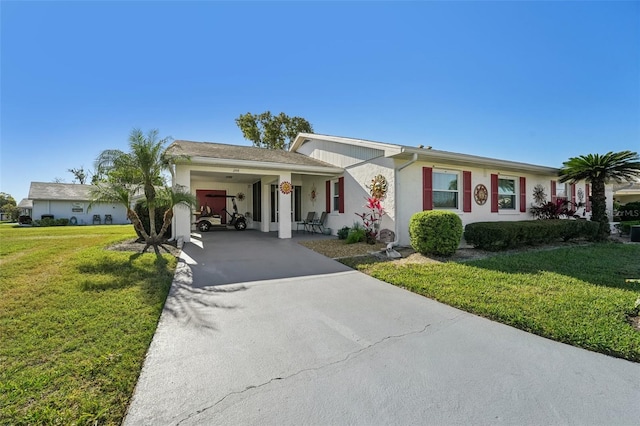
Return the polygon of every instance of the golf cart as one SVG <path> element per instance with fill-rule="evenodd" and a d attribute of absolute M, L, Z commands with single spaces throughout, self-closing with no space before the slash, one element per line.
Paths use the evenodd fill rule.
<path fill-rule="evenodd" d="M 220 228 L 225 229 L 229 226 L 233 226 L 237 231 L 245 230 L 247 226 L 245 217 L 241 214 L 239 214 L 235 200 L 236 196 L 234 195 L 221 195 L 207 194 L 206 197 L 225 198 L 230 198 L 233 206 L 233 213 L 229 213 L 224 207 L 221 213 L 230 216 L 230 220 L 227 224 L 223 224 L 221 215 L 213 211 L 210 207 L 205 205 L 201 210 L 202 210 L 200 217 L 196 222 L 197 229 L 202 232 L 206 232 L 213 228 Z"/>

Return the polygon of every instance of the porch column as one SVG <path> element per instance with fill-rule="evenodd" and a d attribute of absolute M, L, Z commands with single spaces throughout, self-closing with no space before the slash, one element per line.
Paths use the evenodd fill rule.
<path fill-rule="evenodd" d="M 291 182 L 291 173 L 281 173 L 279 177 L 278 186 L 278 192 L 279 220 L 278 227 L 279 231 L 278 238 L 285 239 L 290 239 L 292 236 L 291 228 L 292 222 L 292 218 L 291 201 L 293 188 Z M 281 185 L 285 182 L 286 189 Z M 284 193 L 283 189 L 288 192 Z"/>
<path fill-rule="evenodd" d="M 269 204 L 270 196 L 270 184 L 268 181 L 268 179 L 272 179 L 272 177 L 267 179 L 264 178 L 261 179 L 262 190 L 261 191 L 261 206 L 262 216 L 260 219 L 260 232 L 269 232 L 270 224 L 270 202 Z"/>
<path fill-rule="evenodd" d="M 174 212 L 174 216 L 172 222 L 172 235 L 174 239 L 182 238 L 185 243 L 190 241 L 192 214 L 191 209 L 181 206 L 177 206 L 173 208 Z M 188 167 L 184 167 L 176 166 L 175 180 L 174 184 L 183 186 L 186 191 L 190 191 L 190 171 Z"/>

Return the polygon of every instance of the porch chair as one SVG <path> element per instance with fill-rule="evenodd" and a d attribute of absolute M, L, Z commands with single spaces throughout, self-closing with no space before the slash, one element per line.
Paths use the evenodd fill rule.
<path fill-rule="evenodd" d="M 328 213 L 323 211 L 319 219 L 313 221 L 311 225 L 312 231 L 313 232 L 317 229 L 319 234 L 320 233 L 324 233 L 325 227 L 324 227 Z"/>
<path fill-rule="evenodd" d="M 111 214 L 107 214 L 105 215 L 104 224 L 112 224 L 112 216 Z"/>
<path fill-rule="evenodd" d="M 94 214 L 93 217 L 93 224 L 101 224 L 101 218 L 99 214 Z"/>
<path fill-rule="evenodd" d="M 315 219 L 316 212 L 308 212 L 308 214 L 305 220 L 301 222 L 296 222 L 296 231 L 298 234 L 299 230 L 299 228 L 302 224 L 304 232 L 305 231 L 312 232 L 312 225 Z"/>

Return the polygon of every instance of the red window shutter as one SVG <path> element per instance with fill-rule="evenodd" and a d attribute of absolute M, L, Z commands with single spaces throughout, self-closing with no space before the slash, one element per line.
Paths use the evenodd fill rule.
<path fill-rule="evenodd" d="M 332 181 L 328 180 L 326 182 L 326 212 L 330 212 L 332 211 L 331 200 L 331 182 Z"/>
<path fill-rule="evenodd" d="M 586 212 L 590 212 L 591 210 L 590 188 L 590 184 L 586 183 L 588 184 L 585 184 L 585 191 L 586 205 L 585 210 L 586 208 Z"/>
<path fill-rule="evenodd" d="M 345 204 L 344 183 L 344 177 L 340 177 L 338 181 L 339 191 L 339 213 L 344 213 L 345 209 Z"/>
<path fill-rule="evenodd" d="M 472 207 L 471 200 L 472 186 L 471 171 L 463 171 L 463 212 L 472 212 Z"/>
<path fill-rule="evenodd" d="M 570 186 L 571 196 L 571 203 L 575 205 L 576 195 L 576 186 L 575 184 L 571 184 Z"/>
<path fill-rule="evenodd" d="M 556 193 L 557 195 L 556 188 L 556 182 L 555 180 L 551 180 L 550 186 L 551 190 L 551 200 L 554 204 L 556 201 Z"/>
<path fill-rule="evenodd" d="M 526 193 L 526 177 L 520 177 L 520 212 L 526 212 L 527 210 Z"/>
<path fill-rule="evenodd" d="M 432 168 L 427 167 L 423 167 L 423 210 L 432 210 L 433 208 L 432 180 Z"/>
<path fill-rule="evenodd" d="M 496 213 L 498 212 L 498 175 L 496 174 L 491 174 L 491 212 Z"/>

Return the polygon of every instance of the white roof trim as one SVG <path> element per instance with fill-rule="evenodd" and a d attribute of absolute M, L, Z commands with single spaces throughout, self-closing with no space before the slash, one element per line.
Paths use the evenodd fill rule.
<path fill-rule="evenodd" d="M 359 139 L 334 136 L 305 133 L 300 133 L 295 139 L 289 150 L 295 153 L 299 147 L 308 140 L 318 140 L 327 141 L 350 145 L 365 147 L 384 151 L 386 157 L 401 153 L 402 146 L 398 145 Z"/>
<path fill-rule="evenodd" d="M 216 165 L 228 167 L 235 167 L 247 169 L 257 169 L 280 170 L 296 172 L 313 173 L 334 175 L 335 174 L 341 174 L 344 170 L 344 168 L 327 166 L 328 167 L 305 165 L 280 163 L 268 162 L 264 162 L 249 160 L 225 159 L 205 157 L 192 157 L 190 161 L 179 161 L 178 164 L 196 164 Z"/>
<path fill-rule="evenodd" d="M 416 154 L 420 157 L 425 157 L 430 160 L 442 160 L 448 162 L 472 165 L 475 166 L 488 166 L 499 169 L 502 168 L 517 171 L 526 171 L 538 174 L 553 175 L 557 175 L 559 171 L 557 168 L 504 160 L 465 154 L 429 149 L 409 147 L 402 147 L 403 153 Z"/>
<path fill-rule="evenodd" d="M 491 158 L 451 152 L 429 149 L 412 147 L 358 139 L 325 135 L 306 133 L 299 133 L 290 147 L 290 151 L 295 151 L 307 141 L 312 140 L 320 140 L 365 147 L 374 149 L 383 150 L 385 157 L 392 157 L 400 155 L 404 153 L 413 154 L 417 154 L 423 161 L 426 159 L 444 161 L 450 163 L 464 164 L 482 167 L 485 166 L 501 169 L 506 169 L 514 171 L 526 171 L 537 174 L 553 175 L 557 175 L 559 171 L 557 168 Z"/>

